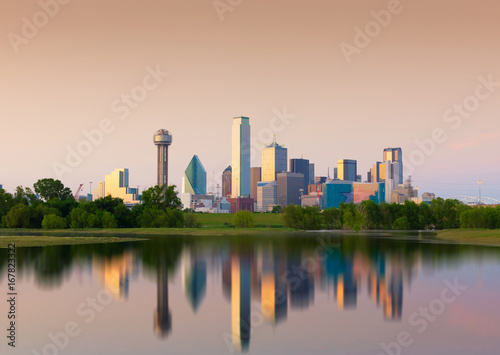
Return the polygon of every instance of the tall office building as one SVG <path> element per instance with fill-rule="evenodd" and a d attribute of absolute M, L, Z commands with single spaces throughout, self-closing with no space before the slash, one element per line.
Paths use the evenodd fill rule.
<path fill-rule="evenodd" d="M 291 204 L 294 204 L 300 206 L 301 204 L 301 194 L 300 190 L 303 189 L 304 183 L 304 175 L 299 173 L 283 172 L 285 173 L 277 173 L 277 193 L 278 205 L 281 205 L 281 207 L 285 207 Z"/>
<path fill-rule="evenodd" d="M 257 185 L 261 180 L 261 167 L 252 167 L 251 170 L 251 190 L 250 197 L 256 200 L 257 198 Z"/>
<path fill-rule="evenodd" d="M 168 148 L 172 143 L 172 136 L 169 131 L 164 129 L 160 129 L 155 133 L 154 138 L 154 143 L 157 147 L 157 185 L 160 186 L 164 185 L 164 184 L 168 186 Z"/>
<path fill-rule="evenodd" d="M 307 186 L 309 183 L 309 160 L 303 159 L 290 159 L 290 172 L 295 173 L 299 173 L 304 175 L 304 185 L 303 187 L 305 195 L 307 192 Z"/>
<path fill-rule="evenodd" d="M 250 160 L 250 151 L 251 147 L 250 142 L 250 129 L 249 118 L 245 117 L 236 117 L 233 119 L 232 132 L 232 196 L 234 197 L 249 196 L 251 191 Z"/>
<path fill-rule="evenodd" d="M 198 156 L 194 155 L 187 168 L 186 168 L 184 176 L 182 182 L 182 187 L 181 192 L 199 195 L 206 195 L 207 175 L 205 170 Z"/>
<path fill-rule="evenodd" d="M 404 183 L 403 174 L 403 165 L 402 150 L 399 146 L 398 148 L 385 148 L 383 152 L 383 158 L 384 164 L 389 165 L 389 168 L 386 167 L 386 169 L 390 169 L 390 173 L 391 177 L 394 181 L 395 185 L 399 185 Z"/>
<path fill-rule="evenodd" d="M 285 172 L 287 171 L 287 148 L 285 148 L 274 141 L 272 144 L 268 145 L 262 149 L 262 181 L 275 181 L 278 173 Z"/>
<path fill-rule="evenodd" d="M 380 180 L 385 182 L 386 188 L 386 202 L 393 202 L 392 197 L 393 191 L 400 185 L 404 184 L 403 173 L 403 167 L 402 148 L 386 148 L 383 152 L 383 165 L 381 165 L 381 171 L 383 167 L 384 173 L 381 172 Z"/>
<path fill-rule="evenodd" d="M 380 162 L 376 162 L 372 167 L 370 173 L 370 178 L 369 182 L 381 182 L 385 181 L 385 164 L 384 164 Z"/>
<path fill-rule="evenodd" d="M 224 171 L 222 175 L 222 196 L 224 197 L 231 196 L 232 169 L 229 165 Z"/>
<path fill-rule="evenodd" d="M 352 181 L 356 181 L 357 179 L 357 161 L 355 160 L 341 159 L 337 161 L 337 172 L 338 178 L 339 180 Z"/>
<path fill-rule="evenodd" d="M 383 152 L 383 161 L 402 162 L 402 149 L 398 147 L 399 148 L 385 148 Z"/>
<path fill-rule="evenodd" d="M 315 182 L 315 167 L 314 163 L 310 163 L 309 166 L 309 179 L 308 184 L 314 184 Z"/>

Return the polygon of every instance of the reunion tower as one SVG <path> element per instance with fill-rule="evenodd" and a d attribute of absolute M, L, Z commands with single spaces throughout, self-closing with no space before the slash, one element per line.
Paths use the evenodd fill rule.
<path fill-rule="evenodd" d="M 172 136 L 169 131 L 164 129 L 160 129 L 155 133 L 154 138 L 154 143 L 157 147 L 158 152 L 157 155 L 157 185 L 160 186 L 164 185 L 164 184 L 168 186 L 168 148 L 172 142 Z"/>

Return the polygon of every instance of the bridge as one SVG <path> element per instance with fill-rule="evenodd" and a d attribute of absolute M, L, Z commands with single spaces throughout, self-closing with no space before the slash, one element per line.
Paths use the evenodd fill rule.
<path fill-rule="evenodd" d="M 455 199 L 460 201 L 468 205 L 478 205 L 479 203 L 479 197 L 477 196 L 474 197 L 470 196 L 453 196 L 446 199 Z M 493 198 L 485 197 L 481 197 L 480 202 L 481 205 L 500 205 L 500 200 L 495 199 Z"/>

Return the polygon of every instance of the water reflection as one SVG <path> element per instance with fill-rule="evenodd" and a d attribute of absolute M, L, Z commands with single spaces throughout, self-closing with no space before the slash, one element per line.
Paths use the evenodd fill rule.
<path fill-rule="evenodd" d="M 317 295 L 331 295 L 334 307 L 341 311 L 352 312 L 358 307 L 359 297 L 365 297 L 380 315 L 380 320 L 402 322 L 405 295 L 420 273 L 431 274 L 449 265 L 459 265 L 469 259 L 481 260 L 481 264 L 487 264 L 489 259 L 497 263 L 500 255 L 498 249 L 444 244 L 422 243 L 411 238 L 395 239 L 354 236 L 335 236 L 320 243 L 316 237 L 295 235 L 289 238 L 271 237 L 253 239 L 232 237 L 209 238 L 173 237 L 153 238 L 144 242 L 64 247 L 18 248 L 18 270 L 21 275 L 34 275 L 34 282 L 40 289 L 51 290 L 62 288 L 72 274 L 89 273 L 93 279 L 111 292 L 115 300 L 127 304 L 130 292 L 144 292 L 138 287 L 134 289 L 134 282 L 145 275 L 153 275 L 156 285 L 156 305 L 150 304 L 154 317 L 154 333 L 168 344 L 173 330 L 173 321 L 185 322 L 169 304 L 169 286 L 179 270 L 183 295 L 195 317 L 206 307 L 210 309 L 214 299 L 207 299 L 207 288 L 218 286 L 225 300 L 226 312 L 220 315 L 230 321 L 230 342 L 233 352 L 249 352 L 254 328 L 265 322 L 275 328 L 288 321 L 289 313 L 299 309 L 303 313 L 312 309 Z M 0 253 L 0 275 L 5 275 L 6 253 Z M 319 251 L 317 247 L 328 243 L 333 246 Z M 170 292 L 180 291 L 174 287 Z"/>

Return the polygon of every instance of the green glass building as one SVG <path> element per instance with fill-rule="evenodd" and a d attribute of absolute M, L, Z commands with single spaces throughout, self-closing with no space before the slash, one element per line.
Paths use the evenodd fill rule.
<path fill-rule="evenodd" d="M 182 193 L 189 193 L 197 195 L 205 195 L 206 193 L 207 177 L 206 172 L 198 156 L 194 155 L 187 168 L 184 175 L 182 183 Z"/>

